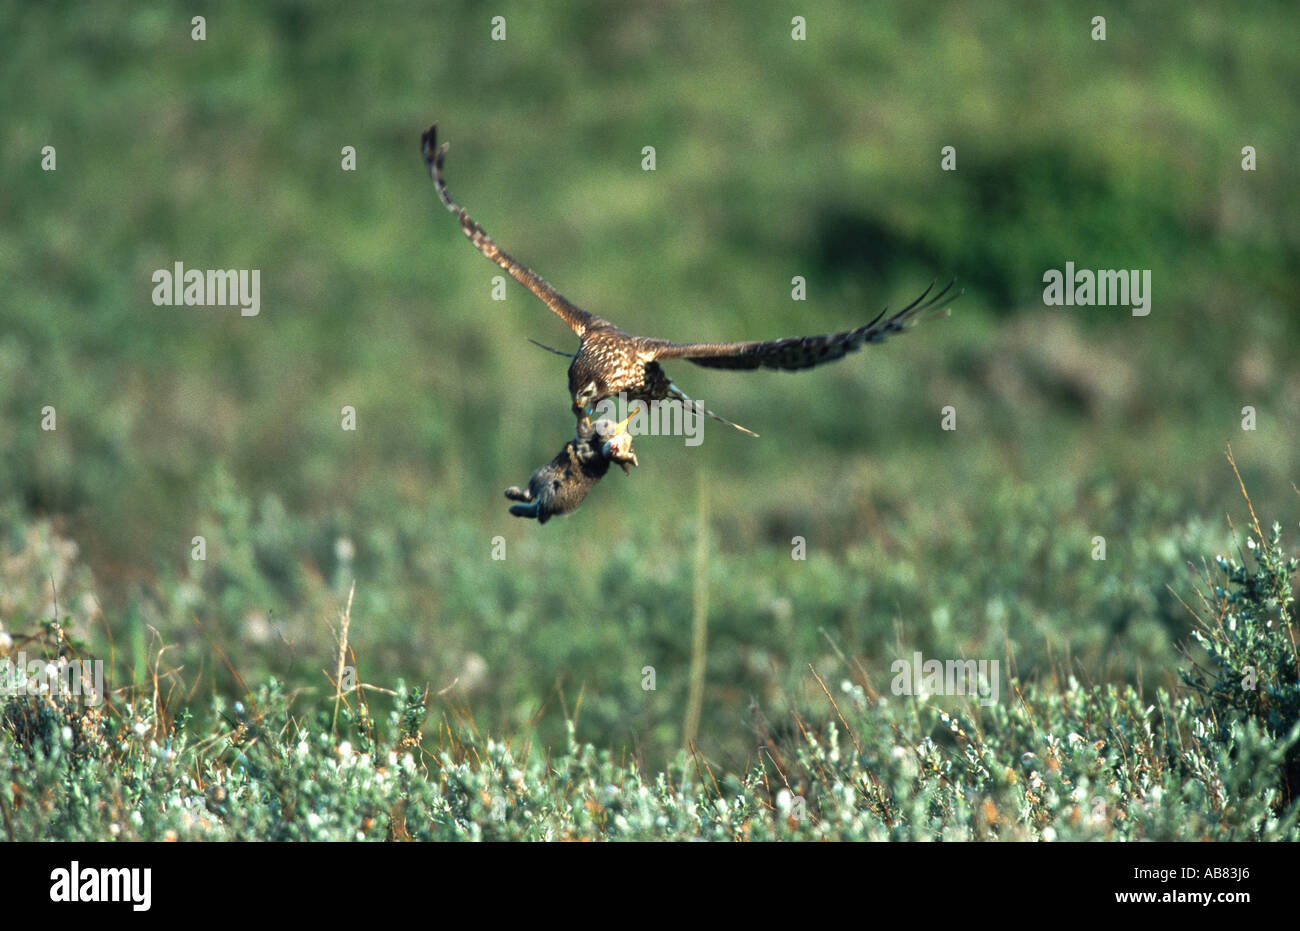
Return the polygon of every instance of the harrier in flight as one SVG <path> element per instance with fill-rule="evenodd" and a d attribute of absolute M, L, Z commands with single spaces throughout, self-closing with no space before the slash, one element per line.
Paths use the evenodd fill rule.
<path fill-rule="evenodd" d="M 879 342 L 918 319 L 921 314 L 960 295 L 950 295 L 952 282 L 932 296 L 933 284 L 912 303 L 889 316 L 885 310 L 869 322 L 853 330 L 830 334 L 744 342 L 676 343 L 661 339 L 630 335 L 607 320 L 575 306 L 530 269 L 506 254 L 450 195 L 442 173 L 447 144 L 436 145 L 436 123 L 422 135 L 422 152 L 443 203 L 458 219 L 462 229 L 475 247 L 538 297 L 572 328 L 581 341 L 567 373 L 574 414 L 581 420 L 590 416 L 596 403 L 625 392 L 628 399 L 649 402 L 671 400 L 693 403 L 668 377 L 659 363 L 679 358 L 708 368 L 803 370 L 836 360 L 868 343 Z M 757 435 L 706 410 L 707 414 L 746 433 Z"/>

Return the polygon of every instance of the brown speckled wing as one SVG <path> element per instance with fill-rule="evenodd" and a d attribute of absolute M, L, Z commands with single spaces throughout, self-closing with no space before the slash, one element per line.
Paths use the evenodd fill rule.
<path fill-rule="evenodd" d="M 918 319 L 920 315 L 956 298 L 960 293 L 950 296 L 952 282 L 931 297 L 932 285 L 908 306 L 890 316 L 884 311 L 864 326 L 839 333 L 787 338 L 765 341 L 684 344 L 664 343 L 655 346 L 655 358 L 662 360 L 680 358 L 701 366 L 714 368 L 750 370 L 762 367 L 789 370 L 805 369 L 838 359 L 860 348 L 865 343 L 882 341 L 890 334 L 900 332 Z"/>
<path fill-rule="evenodd" d="M 440 198 L 450 212 L 457 216 L 463 231 L 477 249 L 503 269 L 540 299 L 569 325 L 580 338 L 589 327 L 605 323 L 603 319 L 572 304 L 536 273 L 504 252 L 450 195 L 445 184 L 442 168 L 447 145 L 436 146 L 436 124 L 422 135 L 422 152 L 436 185 Z"/>

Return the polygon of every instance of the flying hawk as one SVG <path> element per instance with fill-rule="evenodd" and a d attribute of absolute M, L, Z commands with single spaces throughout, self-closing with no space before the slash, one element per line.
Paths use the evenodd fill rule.
<path fill-rule="evenodd" d="M 839 333 L 761 341 L 681 344 L 655 338 L 630 335 L 607 320 L 573 305 L 537 274 L 505 253 L 450 195 L 442 173 L 447 143 L 436 145 L 436 123 L 422 135 L 422 152 L 443 203 L 458 219 L 462 229 L 475 247 L 538 297 L 572 328 L 581 341 L 567 373 L 574 414 L 580 419 L 588 418 L 599 401 L 625 393 L 628 400 L 657 401 L 674 400 L 694 404 L 668 377 L 659 363 L 680 358 L 708 368 L 803 370 L 836 360 L 870 342 L 879 342 L 918 319 L 921 314 L 961 294 L 951 295 L 952 282 L 932 296 L 933 284 L 912 303 L 888 317 L 886 309 L 865 325 Z M 708 415 L 747 433 L 753 432 L 705 410 Z"/>

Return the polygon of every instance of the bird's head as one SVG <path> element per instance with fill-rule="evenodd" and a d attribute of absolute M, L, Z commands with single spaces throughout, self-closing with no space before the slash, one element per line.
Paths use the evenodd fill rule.
<path fill-rule="evenodd" d="M 600 399 L 600 393 L 597 383 L 593 380 L 588 382 L 573 393 L 573 408 L 575 415 L 580 418 L 591 415 L 595 403 Z"/>

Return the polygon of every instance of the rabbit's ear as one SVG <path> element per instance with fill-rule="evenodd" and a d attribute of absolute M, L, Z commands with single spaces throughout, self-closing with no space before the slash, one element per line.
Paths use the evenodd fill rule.
<path fill-rule="evenodd" d="M 626 428 L 633 416 L 640 412 L 641 409 L 638 401 L 638 406 L 630 411 L 627 417 L 622 421 L 615 425 L 615 434 L 626 432 Z"/>

